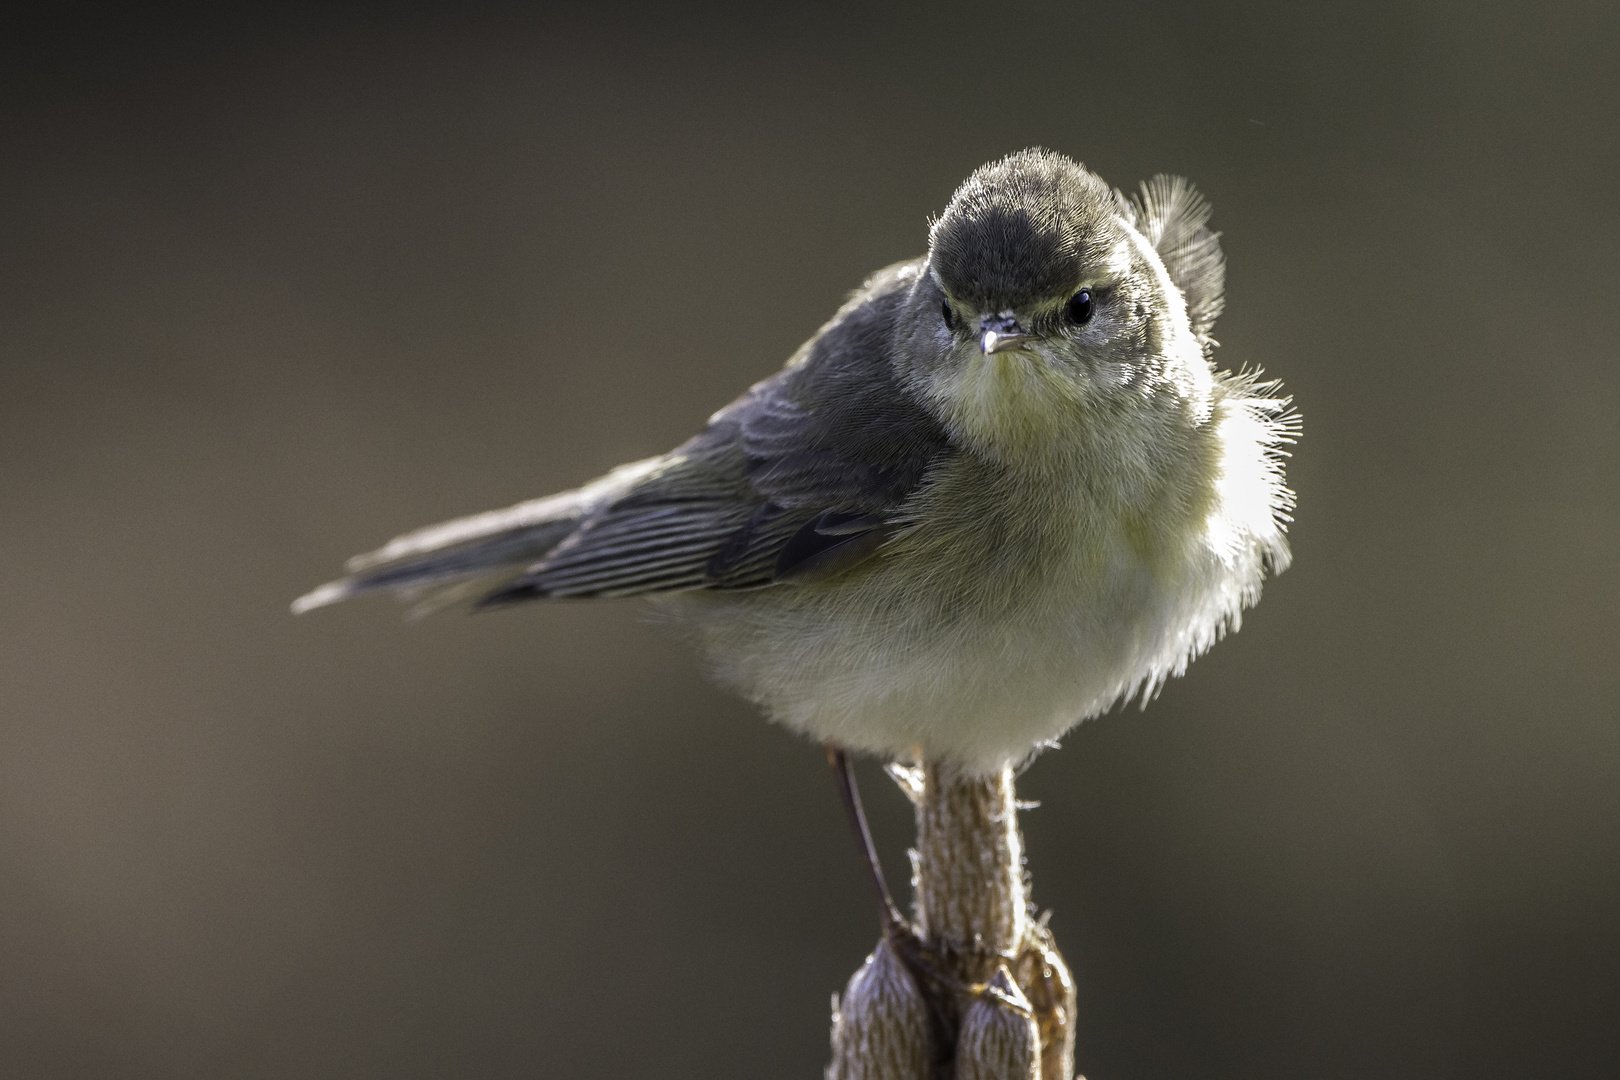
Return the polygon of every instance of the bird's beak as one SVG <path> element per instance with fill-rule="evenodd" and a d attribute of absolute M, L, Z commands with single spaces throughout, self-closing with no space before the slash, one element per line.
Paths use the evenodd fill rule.
<path fill-rule="evenodd" d="M 1015 319 L 1008 316 L 995 316 L 982 319 L 979 341 L 982 352 L 987 355 L 1025 345 L 1035 340 L 1036 336 L 1025 332 Z"/>
<path fill-rule="evenodd" d="M 1009 333 L 993 330 L 984 330 L 979 337 L 982 352 L 987 355 L 1021 346 L 1035 340 L 1035 335 L 1020 333 Z"/>

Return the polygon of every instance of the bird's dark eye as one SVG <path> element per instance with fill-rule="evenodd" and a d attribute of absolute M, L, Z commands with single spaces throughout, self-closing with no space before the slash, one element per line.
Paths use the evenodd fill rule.
<path fill-rule="evenodd" d="M 1066 317 L 1071 324 L 1082 325 L 1090 320 L 1093 310 L 1093 297 L 1090 289 L 1082 289 L 1069 300 L 1065 310 Z"/>
<path fill-rule="evenodd" d="M 954 313 L 948 300 L 942 302 L 942 317 L 945 327 L 949 330 L 955 331 L 955 318 Z"/>

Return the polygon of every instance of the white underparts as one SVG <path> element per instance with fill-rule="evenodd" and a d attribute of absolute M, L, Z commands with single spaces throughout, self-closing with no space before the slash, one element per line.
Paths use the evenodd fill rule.
<path fill-rule="evenodd" d="M 815 738 L 885 755 L 921 754 L 988 772 L 1025 757 L 1081 720 L 1134 696 L 1148 697 L 1239 621 L 1242 610 L 1257 600 L 1267 563 L 1280 569 L 1288 558 L 1283 529 L 1291 503 L 1276 458 L 1287 431 L 1275 418 L 1278 403 L 1249 396 L 1247 385 L 1233 381 L 1217 390 L 1203 422 L 1188 428 L 1188 403 L 1161 402 L 1140 414 L 1090 425 L 1087 438 L 1059 448 L 1037 469 L 963 456 L 918 496 L 914 508 L 920 523 L 867 565 L 824 586 L 776 588 L 742 593 L 686 593 L 660 600 L 693 625 L 720 677 L 757 702 L 776 720 Z"/>

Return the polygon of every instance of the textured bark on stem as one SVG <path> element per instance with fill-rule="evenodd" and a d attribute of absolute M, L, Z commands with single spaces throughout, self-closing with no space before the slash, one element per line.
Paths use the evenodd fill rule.
<path fill-rule="evenodd" d="M 841 1007 L 835 1007 L 833 1033 L 834 1060 L 827 1072 L 829 1080 L 881 1080 L 908 1075 L 896 1072 L 898 1055 L 867 1053 L 861 1047 L 905 1047 L 916 1080 L 1072 1080 L 1075 996 L 1071 977 L 1044 924 L 1030 918 L 1022 839 L 1017 824 L 1013 774 L 1007 769 L 986 778 L 931 764 L 891 770 L 916 805 L 917 847 L 912 853 L 916 925 L 883 942 L 848 986 Z M 919 1047 L 926 1047 L 927 1067 L 917 1066 Z"/>
<path fill-rule="evenodd" d="M 949 951 L 1000 954 L 1010 960 L 1027 933 L 1028 916 L 1023 869 L 1022 839 L 1017 827 L 1013 777 L 1010 768 L 990 777 L 959 776 L 940 766 L 924 766 L 922 792 L 916 803 L 917 841 L 913 883 L 920 934 L 932 947 Z M 987 980 L 991 971 L 976 972 L 975 983 Z"/>

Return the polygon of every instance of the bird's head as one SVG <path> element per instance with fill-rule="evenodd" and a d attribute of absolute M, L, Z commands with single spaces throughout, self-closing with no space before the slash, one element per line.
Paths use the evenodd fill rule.
<path fill-rule="evenodd" d="M 959 188 L 931 230 L 929 255 L 908 297 L 898 357 L 905 377 L 956 429 L 998 443 L 1049 440 L 1075 428 L 1090 412 L 1168 393 L 1179 398 L 1207 392 L 1210 376 L 1200 339 L 1189 321 L 1187 304 L 1151 241 L 1137 227 L 1140 209 L 1071 159 L 1049 151 L 1032 148 L 980 168 Z"/>

